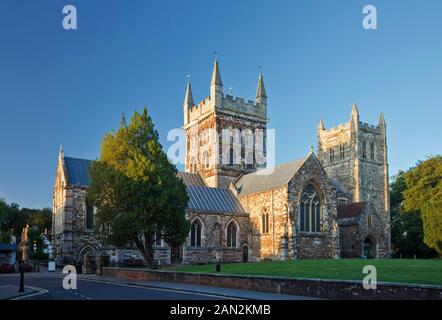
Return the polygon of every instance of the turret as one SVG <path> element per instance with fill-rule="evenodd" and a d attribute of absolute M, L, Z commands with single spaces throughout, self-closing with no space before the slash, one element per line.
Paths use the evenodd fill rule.
<path fill-rule="evenodd" d="M 256 93 L 256 97 L 255 101 L 257 106 L 261 106 L 264 108 L 268 107 L 267 106 L 267 97 L 265 89 L 263 77 L 262 72 L 259 76 L 257 89 Z"/>
<path fill-rule="evenodd" d="M 386 127 L 386 124 L 385 119 L 383 113 L 381 113 L 379 119 L 379 121 L 378 126 L 381 127 Z"/>
<path fill-rule="evenodd" d="M 187 84 L 186 92 L 183 105 L 184 115 L 184 122 L 185 126 L 187 124 L 189 119 L 188 118 L 189 110 L 194 104 L 193 97 L 190 80 L 189 80 Z"/>
<path fill-rule="evenodd" d="M 325 126 L 323 120 L 323 119 L 321 116 L 320 119 L 317 129 L 319 130 L 317 131 L 321 131 L 325 130 Z"/>
<path fill-rule="evenodd" d="M 212 76 L 210 87 L 210 97 L 215 101 L 215 105 L 221 105 L 222 97 L 223 96 L 222 85 L 221 77 L 219 68 L 219 64 L 217 60 L 214 61 L 214 66 Z"/>

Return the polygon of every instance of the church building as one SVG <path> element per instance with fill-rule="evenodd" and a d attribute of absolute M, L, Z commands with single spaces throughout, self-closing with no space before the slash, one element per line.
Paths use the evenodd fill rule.
<path fill-rule="evenodd" d="M 163 240 L 155 243 L 155 258 L 160 264 L 179 263 L 208 263 L 219 259 L 224 262 L 333 258 L 390 257 L 390 226 L 386 124 L 382 113 L 377 126 L 360 122 L 358 108 L 354 102 L 349 122 L 327 130 L 321 117 L 317 130 L 317 153 L 313 150 L 295 160 L 266 169 L 267 97 L 262 74 L 258 78 L 256 96 L 253 101 L 224 94 L 219 64 L 215 60 L 208 96 L 198 103 L 194 103 L 190 80 L 187 85 L 183 108 L 184 128 L 186 135 L 186 152 L 185 171 L 178 174 L 186 185 L 190 200 L 185 214 L 191 225 L 188 238 L 182 246 L 170 248 Z M 106 249 L 116 263 L 140 256 L 134 248 L 101 247 L 92 231 L 94 208 L 88 204 L 85 197 L 89 182 L 89 160 L 66 157 L 60 149 L 53 199 L 53 240 L 57 262 L 61 264 L 79 261 L 86 254 Z"/>

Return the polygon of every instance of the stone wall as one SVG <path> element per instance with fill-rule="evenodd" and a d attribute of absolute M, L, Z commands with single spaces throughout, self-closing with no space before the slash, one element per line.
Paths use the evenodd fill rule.
<path fill-rule="evenodd" d="M 285 294 L 298 295 L 331 299 L 377 299 L 381 300 L 390 299 L 423 299 L 442 300 L 442 286 L 424 285 L 415 285 L 384 283 L 377 283 L 377 290 L 367 290 L 363 288 L 362 281 L 328 280 L 292 278 L 284 277 L 250 276 L 245 276 L 199 273 L 174 272 L 170 271 L 157 271 L 141 269 L 107 268 L 103 268 L 103 275 L 133 280 L 174 282 L 249 290 Z"/>
<path fill-rule="evenodd" d="M 252 255 L 250 260 L 253 261 L 288 259 L 288 255 L 287 238 L 289 226 L 289 222 L 287 208 L 287 187 L 254 194 L 243 197 L 239 199 L 243 207 L 250 215 L 250 219 L 252 246 L 251 251 Z M 263 233 L 263 214 L 268 214 L 269 218 L 269 233 Z"/>
<path fill-rule="evenodd" d="M 250 229 L 249 218 L 248 214 L 235 214 L 237 215 L 218 213 L 199 213 L 188 211 L 187 216 L 188 220 L 192 223 L 195 219 L 199 219 L 202 225 L 201 238 L 201 247 L 191 247 L 190 232 L 184 245 L 183 263 L 204 263 L 216 261 L 217 256 L 224 262 L 241 262 L 243 259 L 243 246 L 249 246 L 249 233 Z M 227 233 L 227 225 L 233 221 L 238 225 L 237 248 L 228 248 L 226 235 Z"/>
<path fill-rule="evenodd" d="M 390 224 L 388 159 L 387 155 L 386 124 L 382 115 L 378 125 L 371 125 L 360 121 L 356 106 L 354 106 L 350 120 L 346 123 L 333 128 L 326 129 L 322 121 L 318 127 L 318 156 L 329 176 L 338 180 L 346 189 L 350 196 L 351 202 L 365 202 L 369 205 L 376 216 L 381 220 L 375 228 L 379 229 L 373 232 L 378 234 L 377 241 L 380 257 L 386 257 L 390 256 L 391 229 Z M 330 159 L 330 150 L 334 150 L 334 159 Z M 366 229 L 365 222 L 361 219 L 361 227 Z M 344 152 L 341 157 L 342 147 Z M 361 237 L 359 241 L 365 241 Z"/>
<path fill-rule="evenodd" d="M 337 191 L 316 156 L 312 153 L 288 184 L 288 199 L 291 225 L 292 229 L 290 238 L 292 251 L 289 256 L 296 258 L 334 258 L 339 255 L 339 246 L 337 230 Z M 308 184 L 312 184 L 315 188 L 321 202 L 321 232 L 307 232 L 301 231 L 300 224 L 300 198 L 305 188 Z"/>
<path fill-rule="evenodd" d="M 359 227 L 357 223 L 352 224 L 340 226 L 339 232 L 340 236 L 340 242 L 341 258 L 361 258 L 363 249 L 362 245 L 361 238 L 359 231 Z"/>
<path fill-rule="evenodd" d="M 339 255 L 339 248 L 336 217 L 337 195 L 334 187 L 316 156 L 312 153 L 287 185 L 276 189 L 240 197 L 241 203 L 250 216 L 252 243 L 252 261 L 297 259 L 310 258 L 334 258 Z M 301 232 L 299 224 L 299 200 L 305 187 L 309 183 L 313 184 L 320 196 L 322 205 L 322 212 L 321 233 Z M 269 233 L 263 233 L 263 217 L 265 213 L 269 214 Z"/>

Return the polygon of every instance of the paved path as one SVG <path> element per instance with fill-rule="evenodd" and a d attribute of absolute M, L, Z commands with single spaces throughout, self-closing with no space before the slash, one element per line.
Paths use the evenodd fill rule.
<path fill-rule="evenodd" d="M 267 293 L 234 289 L 178 283 L 151 281 L 146 281 L 128 280 L 111 277 L 92 275 L 78 274 L 77 290 L 65 290 L 62 285 L 63 274 L 59 271 L 53 273 L 45 272 L 25 274 L 25 286 L 32 287 L 37 292 L 30 297 L 21 299 L 92 300 L 101 300 L 105 299 L 118 300 L 209 300 L 230 299 L 277 300 L 300 300 L 313 299 L 308 297 Z M 6 275 L 0 275 L 0 291 L 2 286 L 10 286 L 18 288 L 19 280 L 19 274 L 10 274 Z"/>
<path fill-rule="evenodd" d="M 35 288 L 27 287 L 24 288 L 24 292 L 18 292 L 19 286 L 18 281 L 17 284 L 13 285 L 0 285 L 0 300 L 10 299 L 22 296 L 29 295 L 36 292 Z M 0 284 L 2 283 L 0 280 Z"/>

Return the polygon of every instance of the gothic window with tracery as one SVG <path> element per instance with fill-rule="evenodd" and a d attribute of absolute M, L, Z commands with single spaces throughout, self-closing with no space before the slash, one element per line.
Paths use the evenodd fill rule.
<path fill-rule="evenodd" d="M 304 232 L 320 232 L 321 230 L 322 219 L 321 202 L 320 198 L 315 188 L 312 184 L 308 184 L 304 190 L 301 197 L 300 208 L 300 230 Z"/>
<path fill-rule="evenodd" d="M 199 219 L 195 219 L 192 224 L 191 227 L 191 246 L 194 247 L 201 247 L 201 235 L 202 227 L 201 223 Z"/>
<path fill-rule="evenodd" d="M 237 247 L 237 227 L 235 222 L 231 221 L 228 226 L 227 229 L 227 247 L 233 248 Z"/>

